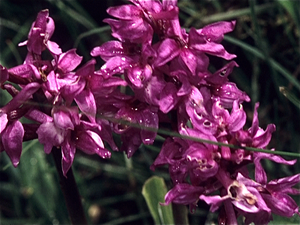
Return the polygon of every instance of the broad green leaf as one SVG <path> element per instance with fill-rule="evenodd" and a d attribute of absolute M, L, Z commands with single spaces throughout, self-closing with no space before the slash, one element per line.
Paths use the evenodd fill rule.
<path fill-rule="evenodd" d="M 173 214 L 172 211 L 172 207 L 171 205 L 165 206 L 159 204 L 164 202 L 164 197 L 167 192 L 167 189 L 164 181 L 161 177 L 153 176 L 146 181 L 143 186 L 142 193 L 145 199 L 151 214 L 154 220 L 155 224 L 174 224 Z"/>

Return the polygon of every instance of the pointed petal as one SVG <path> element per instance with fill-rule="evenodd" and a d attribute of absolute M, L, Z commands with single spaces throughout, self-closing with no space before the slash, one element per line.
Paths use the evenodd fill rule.
<path fill-rule="evenodd" d="M 211 55 L 212 55 L 223 58 L 227 60 L 230 60 L 236 57 L 236 55 L 228 53 L 225 49 L 223 45 L 214 43 L 207 42 L 209 43 L 201 44 L 194 44 L 190 46 L 196 50 L 207 53 Z"/>
<path fill-rule="evenodd" d="M 106 79 L 107 78 L 117 73 L 121 73 L 124 69 L 128 68 L 133 62 L 133 60 L 129 57 L 125 56 L 121 57 L 120 56 L 116 56 L 112 58 L 111 58 L 101 67 L 101 71 L 104 75 Z"/>
<path fill-rule="evenodd" d="M 230 117 L 226 122 L 228 125 L 228 127 L 229 131 L 234 132 L 235 132 L 243 128 L 246 122 L 246 113 L 243 109 L 243 108 L 242 104 L 238 104 L 237 100 L 236 102 L 235 100 L 233 103 L 233 106 Z"/>
<path fill-rule="evenodd" d="M 22 150 L 22 145 L 24 134 L 24 130 L 22 124 L 18 121 L 14 121 L 6 127 L 6 128 L 2 133 L 2 143 L 7 154 L 11 160 L 14 167 L 16 167 L 19 163 L 20 158 Z"/>
<path fill-rule="evenodd" d="M 1 112 L 1 109 L 0 111 L 0 132 L 1 134 L 4 129 L 5 129 L 8 122 L 7 115 L 6 113 Z"/>
<path fill-rule="evenodd" d="M 12 100 L 3 107 L 2 106 L 2 111 L 5 112 L 9 112 L 17 108 L 23 104 L 26 101 L 39 89 L 41 85 L 39 83 L 33 82 L 28 84 L 12 99 Z"/>
<path fill-rule="evenodd" d="M 181 58 L 189 69 L 193 76 L 194 75 L 196 74 L 197 60 L 196 56 L 188 49 L 183 49 L 180 54 L 180 56 Z"/>
<path fill-rule="evenodd" d="M 118 39 L 123 42 L 124 41 L 128 41 L 134 43 L 147 43 L 151 42 L 152 38 L 153 30 L 149 23 L 146 22 L 142 19 L 137 19 L 133 21 L 121 20 L 120 21 L 108 18 L 109 19 L 105 19 L 102 21 L 107 23 L 111 26 L 112 32 L 112 36 Z"/>
<path fill-rule="evenodd" d="M 58 65 L 59 68 L 64 72 L 68 72 L 72 71 L 81 63 L 82 59 L 83 58 L 76 53 L 76 49 L 72 49 L 68 51 L 64 53 L 63 53 L 59 56 Z"/>
<path fill-rule="evenodd" d="M 61 129 L 68 130 L 74 130 L 74 125 L 71 117 L 69 112 L 64 110 L 59 110 L 61 109 L 54 108 L 53 119 L 55 126 Z"/>
<path fill-rule="evenodd" d="M 6 68 L 1 65 L 0 66 L 0 85 L 2 86 L 3 83 L 8 80 L 9 76 L 8 71 Z"/>
<path fill-rule="evenodd" d="M 155 60 L 154 65 L 157 67 L 161 66 L 172 60 L 174 58 L 179 55 L 180 51 L 181 51 L 178 45 L 174 39 L 167 38 L 161 42 L 157 50 L 157 57 Z"/>
<path fill-rule="evenodd" d="M 132 5 L 120 5 L 122 6 L 111 7 L 107 9 L 107 13 L 114 17 L 124 20 L 133 20 L 139 18 L 140 18 L 143 16 L 143 12 L 136 6 Z"/>
<path fill-rule="evenodd" d="M 90 76 L 94 75 L 96 61 L 97 60 L 93 59 L 89 61 L 84 65 L 76 71 L 76 75 L 80 77 L 86 78 Z"/>
<path fill-rule="evenodd" d="M 176 86 L 172 83 L 167 83 L 163 89 L 160 95 L 160 99 L 159 104 L 160 109 L 163 113 L 167 113 L 175 107 L 179 99 L 177 95 L 177 91 Z"/>
<path fill-rule="evenodd" d="M 213 23 L 206 26 L 201 29 L 197 30 L 198 33 L 203 34 L 206 38 L 208 40 L 212 42 L 220 43 L 223 39 L 224 38 L 224 34 L 229 32 L 233 31 L 236 23 L 236 21 L 231 21 L 229 22 L 225 21 L 221 21 L 219 22 Z"/>
<path fill-rule="evenodd" d="M 77 134 L 76 141 L 76 146 L 80 149 L 87 154 L 97 154 L 103 158 L 110 158 L 111 154 L 109 151 L 104 148 L 104 145 L 99 135 L 92 131 L 88 130 L 86 131 L 82 131 Z"/>
<path fill-rule="evenodd" d="M 75 96 L 75 100 L 77 104 L 80 109 L 90 120 L 93 124 L 95 122 L 96 110 L 96 106 L 95 99 L 93 94 L 90 90 L 86 89 L 85 89 L 79 93 L 79 94 Z"/>
<path fill-rule="evenodd" d="M 159 119 L 157 113 L 150 111 L 152 110 L 147 109 L 145 110 L 143 110 L 141 114 L 142 114 L 142 124 L 147 128 L 154 129 L 158 129 L 158 125 Z M 153 143 L 156 136 L 156 132 L 155 131 L 143 130 L 141 132 L 141 138 L 144 144 L 151 144 Z"/>
<path fill-rule="evenodd" d="M 204 79 L 208 82 L 215 85 L 221 85 L 228 81 L 227 77 L 231 74 L 232 71 L 235 66 L 238 67 L 238 64 L 234 61 L 233 61 L 229 63 L 222 68 L 220 69 L 210 76 Z"/>
<path fill-rule="evenodd" d="M 125 51 L 121 42 L 117 41 L 108 41 L 106 42 L 100 46 L 95 47 L 91 52 L 91 54 L 93 57 L 100 56 L 106 61 L 110 58 L 119 55 L 125 55 Z"/>
<path fill-rule="evenodd" d="M 274 124 L 270 124 L 266 127 L 268 128 L 263 132 L 262 133 L 258 132 L 253 139 L 253 146 L 257 148 L 262 148 L 266 147 L 269 143 L 272 137 L 272 133 L 276 130 L 276 128 Z"/>
<path fill-rule="evenodd" d="M 58 55 L 62 54 L 62 51 L 58 44 L 55 42 L 48 40 L 46 45 L 49 51 L 54 55 Z"/>
<path fill-rule="evenodd" d="M 181 183 L 183 184 L 177 184 L 166 194 L 165 199 L 165 203 L 162 205 L 167 205 L 173 202 L 173 203 L 180 204 L 189 205 L 187 204 L 192 204 L 196 205 L 199 200 L 199 197 L 204 190 L 204 187 L 201 187 L 193 186 L 189 184 Z"/>
<path fill-rule="evenodd" d="M 38 139 L 41 144 L 44 144 L 44 150 L 46 154 L 49 154 L 51 151 L 53 146 L 60 146 L 63 142 L 65 138 L 66 134 L 67 133 L 63 130 L 56 127 L 53 122 L 46 122 L 46 123 L 39 125 L 41 126 L 37 129 Z"/>
<path fill-rule="evenodd" d="M 67 177 L 66 175 L 69 170 L 71 167 L 74 160 L 76 149 L 75 144 L 71 142 L 71 138 L 69 133 L 61 147 L 62 159 L 62 168 L 63 174 L 66 178 Z"/>

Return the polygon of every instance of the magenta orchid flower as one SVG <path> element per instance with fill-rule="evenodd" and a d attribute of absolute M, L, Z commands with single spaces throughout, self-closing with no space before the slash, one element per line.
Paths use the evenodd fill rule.
<path fill-rule="evenodd" d="M 24 129 L 21 122 L 17 119 L 24 115 L 18 115 L 18 111 L 21 111 L 22 105 L 31 98 L 34 93 L 40 88 L 40 84 L 36 83 L 30 83 L 23 88 L 10 102 L 0 109 L 0 121 L 1 127 L 0 125 L 1 143 L 1 150 L 6 152 L 10 158 L 15 168 L 19 163 L 22 150 L 22 145 L 24 134 Z"/>
<path fill-rule="evenodd" d="M 98 124 L 93 124 L 80 120 L 78 112 L 78 108 L 74 108 L 58 107 L 59 108 L 54 108 L 52 121 L 41 124 L 37 131 L 39 141 L 44 145 L 44 149 L 47 154 L 51 152 L 53 147 L 61 146 L 62 155 L 62 165 L 63 173 L 65 177 L 72 164 L 75 156 L 76 148 L 80 149 L 87 154 L 97 154 L 103 158 L 109 158 L 111 154 L 108 150 L 106 150 L 102 141 L 98 133 L 101 129 Z"/>

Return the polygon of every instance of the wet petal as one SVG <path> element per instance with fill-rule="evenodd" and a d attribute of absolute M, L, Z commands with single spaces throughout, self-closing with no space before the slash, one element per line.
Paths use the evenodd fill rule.
<path fill-rule="evenodd" d="M 0 110 L 0 132 L 1 134 L 4 129 L 5 129 L 8 122 L 7 115 L 6 113 L 1 112 L 1 108 Z"/>
<path fill-rule="evenodd" d="M 111 154 L 108 150 L 105 149 L 102 140 L 98 134 L 92 131 L 88 130 L 84 131 L 81 131 L 77 133 L 76 142 L 76 146 L 81 150 L 87 154 L 97 154 L 103 158 L 110 158 Z"/>
<path fill-rule="evenodd" d="M 174 58 L 179 55 L 180 51 L 181 51 L 178 45 L 174 39 L 167 38 L 161 42 L 157 50 L 157 57 L 155 60 L 154 65 L 158 67 L 163 65 L 170 61 Z"/>
<path fill-rule="evenodd" d="M 226 122 L 228 125 L 228 130 L 232 132 L 235 132 L 243 128 L 246 122 L 246 114 L 244 110 L 243 111 L 243 107 L 240 103 L 240 106 L 237 101 L 234 101 L 233 104 L 233 106 L 230 117 Z"/>
<path fill-rule="evenodd" d="M 101 68 L 101 72 L 104 74 L 105 78 L 107 78 L 117 73 L 122 73 L 124 69 L 129 68 L 132 63 L 134 63 L 132 59 L 129 57 L 125 56 L 121 57 L 120 56 L 116 56 L 114 57 L 109 59 Z"/>
<path fill-rule="evenodd" d="M 157 113 L 150 111 L 152 110 L 146 109 L 141 112 L 142 116 L 142 124 L 147 128 L 154 129 L 152 130 L 158 129 L 158 125 L 159 119 Z M 141 138 L 144 144 L 151 144 L 153 143 L 156 136 L 156 132 L 154 131 L 144 130 L 144 128 L 141 132 Z"/>
<path fill-rule="evenodd" d="M 53 146 L 60 146 L 63 142 L 66 135 L 66 131 L 58 128 L 55 126 L 53 122 L 46 122 L 46 123 L 39 125 L 41 126 L 37 129 L 38 139 L 41 144 L 44 144 L 44 150 L 46 154 L 49 154 L 51 151 Z"/>
<path fill-rule="evenodd" d="M 164 113 L 166 113 L 173 109 L 176 105 L 179 99 L 177 95 L 177 91 L 176 86 L 172 83 L 167 83 L 165 87 L 163 89 L 160 95 L 160 99 L 159 104 L 160 110 Z"/>
<path fill-rule="evenodd" d="M 188 49 L 183 49 L 180 54 L 180 56 L 181 58 L 189 69 L 193 76 L 194 75 L 196 74 L 197 60 L 196 56 Z"/>
<path fill-rule="evenodd" d="M 205 78 L 206 81 L 212 84 L 217 85 L 221 85 L 228 81 L 227 77 L 230 75 L 234 67 L 238 67 L 238 64 L 234 61 L 233 61 L 229 63 L 222 68 L 220 69 L 210 76 Z"/>
<path fill-rule="evenodd" d="M 233 31 L 235 27 L 236 21 L 231 21 L 229 22 L 225 21 L 221 21 L 219 22 L 213 23 L 206 26 L 201 29 L 197 30 L 198 33 L 204 35 L 208 41 L 219 43 L 223 40 L 224 36 L 224 34 L 229 32 Z"/>
<path fill-rule="evenodd" d="M 221 101 L 221 105 L 225 108 L 231 108 L 233 103 L 233 101 L 237 100 L 239 104 L 243 102 L 244 101 L 248 102 L 251 100 L 250 99 L 246 93 L 238 89 L 235 83 L 229 82 L 227 82 L 222 85 L 214 90 L 213 91 L 214 98 Z"/>
<path fill-rule="evenodd" d="M 95 122 L 96 110 L 96 105 L 94 96 L 90 90 L 86 89 L 85 89 L 82 91 L 77 95 L 76 94 L 75 100 L 78 105 L 78 106 L 83 113 L 89 118 L 91 122 Z"/>
<path fill-rule="evenodd" d="M 122 6 L 111 7 L 107 9 L 107 13 L 110 14 L 110 15 L 123 20 L 132 20 L 137 19 L 142 17 L 143 15 L 142 11 L 136 6 L 132 5 L 120 5 Z"/>
<path fill-rule="evenodd" d="M 59 56 L 58 65 L 59 68 L 64 72 L 68 72 L 72 71 L 81 63 L 82 59 L 83 58 L 76 53 L 76 49 L 72 49 L 68 51 L 64 53 L 63 53 Z"/>
<path fill-rule="evenodd" d="M 69 133 L 61 147 L 62 159 L 62 168 L 63 174 L 66 178 L 67 177 L 66 175 L 69 170 L 71 167 L 74 160 L 76 149 L 76 148 L 75 144 L 71 142 L 71 138 L 70 136 L 71 134 Z"/>
<path fill-rule="evenodd" d="M 24 130 L 22 125 L 20 121 L 15 121 L 7 125 L 6 129 L 1 133 L 2 139 L 2 143 L 7 154 L 11 160 L 14 167 L 16 167 L 19 163 L 20 158 L 22 150 L 22 145 L 24 134 Z"/>
<path fill-rule="evenodd" d="M 100 56 L 107 61 L 110 58 L 119 55 L 125 55 L 125 51 L 121 42 L 117 41 L 108 41 L 106 42 L 100 46 L 93 48 L 93 51 L 92 49 L 91 54 L 93 57 Z"/>
<path fill-rule="evenodd" d="M 8 80 L 9 76 L 8 71 L 6 68 L 1 65 L 0 66 L 0 85 L 2 86 L 3 83 Z"/>
<path fill-rule="evenodd" d="M 161 205 L 167 205 L 171 203 L 173 203 L 187 205 L 191 204 L 196 205 L 199 200 L 199 197 L 204 190 L 204 188 L 202 187 L 193 186 L 189 184 L 181 183 L 183 184 L 177 184 L 166 194 L 165 199 L 165 203 Z"/>

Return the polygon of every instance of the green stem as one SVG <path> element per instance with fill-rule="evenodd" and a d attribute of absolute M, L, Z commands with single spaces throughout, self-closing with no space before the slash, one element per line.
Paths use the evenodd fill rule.
<path fill-rule="evenodd" d="M 75 181 L 73 173 L 71 167 L 67 173 L 67 177 L 64 176 L 62 170 L 61 164 L 61 160 L 62 158 L 60 149 L 53 147 L 52 152 L 52 153 L 59 176 L 61 190 L 62 190 L 71 222 L 74 225 L 88 225 L 85 215 L 82 204 L 81 199 L 76 182 Z"/>
<path fill-rule="evenodd" d="M 176 224 L 183 224 L 187 225 L 189 224 L 188 217 L 188 210 L 186 206 L 185 205 L 175 204 L 173 203 L 172 205 L 173 215 L 175 223 Z"/>

